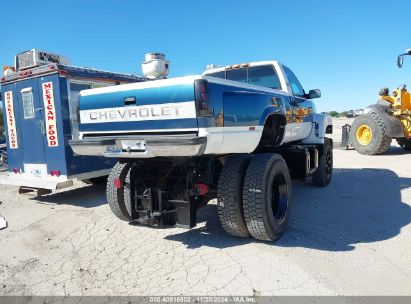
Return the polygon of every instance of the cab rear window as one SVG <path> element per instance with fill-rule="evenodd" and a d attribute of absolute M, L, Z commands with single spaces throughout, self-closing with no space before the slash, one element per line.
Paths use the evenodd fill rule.
<path fill-rule="evenodd" d="M 248 83 L 255 85 L 266 87 L 274 89 L 281 89 L 281 85 L 278 76 L 275 71 L 273 66 L 271 65 L 266 65 L 262 66 L 248 67 Z"/>
<path fill-rule="evenodd" d="M 207 76 L 210 76 L 220 78 L 225 79 L 225 71 L 222 71 L 218 72 L 207 74 Z"/>
<path fill-rule="evenodd" d="M 272 65 L 263 65 L 261 66 L 245 67 L 241 68 L 233 69 L 206 74 L 207 76 L 211 76 L 230 80 L 242 82 L 274 89 L 281 89 L 281 85 L 277 73 Z"/>
<path fill-rule="evenodd" d="M 237 68 L 239 69 L 235 69 L 227 70 L 226 73 L 226 79 L 247 83 L 247 68 Z"/>

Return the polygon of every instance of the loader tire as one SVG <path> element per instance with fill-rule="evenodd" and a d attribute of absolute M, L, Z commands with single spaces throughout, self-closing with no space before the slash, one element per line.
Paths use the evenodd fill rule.
<path fill-rule="evenodd" d="M 361 115 L 356 118 L 353 123 L 351 128 L 350 135 L 350 140 L 356 151 L 357 151 L 361 154 L 368 155 L 372 155 L 381 154 L 388 150 L 390 146 L 392 139 L 387 134 L 386 127 L 382 119 L 378 113 L 372 112 L 366 115 Z"/>
<path fill-rule="evenodd" d="M 244 181 L 243 196 L 244 216 L 248 230 L 253 237 L 259 240 L 272 241 L 279 239 L 287 228 L 291 198 L 291 184 L 289 172 L 286 162 L 279 154 L 259 154 L 252 159 L 248 167 Z"/>
<path fill-rule="evenodd" d="M 217 197 L 218 213 L 221 224 L 223 228 L 228 234 L 241 237 L 249 237 L 250 235 L 247 229 L 247 226 L 244 219 L 243 208 L 243 198 L 242 198 L 244 178 L 251 156 L 249 155 L 237 155 L 233 156 L 229 156 L 226 160 L 219 177 L 217 192 Z"/>
<path fill-rule="evenodd" d="M 398 144 L 404 149 L 408 151 L 411 151 L 411 139 L 403 138 L 398 138 L 397 141 Z"/>
<path fill-rule="evenodd" d="M 331 182 L 333 170 L 333 151 L 332 142 L 330 138 L 325 138 L 324 141 L 323 152 L 318 161 L 318 167 L 314 173 L 312 178 L 314 186 L 323 187 L 327 186 Z"/>
<path fill-rule="evenodd" d="M 107 184 L 106 191 L 107 201 L 111 210 L 116 217 L 124 221 L 131 221 L 131 211 L 130 188 L 130 173 L 132 165 L 129 163 L 123 163 L 117 162 L 111 171 L 107 180 Z M 115 186 L 116 180 L 120 180 L 120 185 Z"/>

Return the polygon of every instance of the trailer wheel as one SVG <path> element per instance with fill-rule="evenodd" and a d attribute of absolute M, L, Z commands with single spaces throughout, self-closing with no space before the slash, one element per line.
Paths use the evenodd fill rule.
<path fill-rule="evenodd" d="M 286 162 L 279 154 L 260 154 L 252 159 L 246 173 L 243 190 L 243 202 L 245 219 L 248 230 L 253 237 L 260 240 L 269 241 L 277 240 L 285 232 L 288 223 L 291 194 L 291 184 L 289 172 Z"/>
<path fill-rule="evenodd" d="M 403 138 L 398 138 L 397 141 L 398 144 L 404 149 L 408 151 L 411 151 L 411 139 Z"/>
<path fill-rule="evenodd" d="M 244 219 L 243 208 L 242 193 L 244 178 L 251 156 L 249 155 L 235 155 L 227 158 L 219 177 L 217 193 L 217 197 L 218 213 L 221 224 L 223 228 L 227 233 L 235 236 L 246 237 L 250 236 Z"/>
<path fill-rule="evenodd" d="M 328 185 L 331 182 L 333 169 L 333 157 L 332 142 L 330 138 L 325 138 L 324 141 L 323 152 L 318 161 L 318 168 L 314 173 L 312 179 L 315 186 L 324 187 Z"/>
<path fill-rule="evenodd" d="M 372 111 L 370 114 L 358 116 L 354 121 L 351 128 L 350 139 L 352 144 L 357 151 L 361 154 L 368 155 L 372 155 L 381 154 L 388 150 L 390 146 L 392 140 L 387 134 L 385 125 L 379 114 Z"/>
<path fill-rule="evenodd" d="M 123 163 L 117 162 L 111 171 L 107 180 L 107 185 L 106 189 L 107 201 L 112 211 L 116 217 L 124 221 L 131 221 L 131 213 L 130 190 L 130 176 L 131 164 L 127 163 Z"/>

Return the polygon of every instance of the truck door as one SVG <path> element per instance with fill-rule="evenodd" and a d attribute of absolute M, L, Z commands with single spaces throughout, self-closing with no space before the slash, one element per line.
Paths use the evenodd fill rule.
<path fill-rule="evenodd" d="M 293 110 L 293 115 L 291 131 L 292 135 L 292 140 L 297 140 L 306 138 L 310 132 L 310 127 L 312 123 L 313 102 L 306 99 L 306 95 L 304 89 L 295 75 L 288 67 L 284 66 L 283 67 L 286 76 L 288 80 L 288 84 L 291 90 L 293 95 L 290 100 Z"/>
<path fill-rule="evenodd" d="M 9 171 L 11 171 L 14 169 L 23 169 L 23 153 L 21 144 L 20 115 L 20 110 L 21 106 L 17 99 L 19 95 L 15 83 L 8 84 L 2 85 L 3 105 L 3 110 L 4 126 L 6 131 L 5 135 L 8 143 L 7 148 L 8 163 Z"/>
<path fill-rule="evenodd" d="M 20 121 L 21 133 L 21 143 L 23 150 L 23 158 L 25 164 L 44 164 L 45 160 L 44 133 L 45 133 L 43 116 L 44 118 L 43 106 L 40 100 L 37 78 L 33 78 L 17 83 L 16 94 L 17 92 L 17 101 L 21 106 Z"/>

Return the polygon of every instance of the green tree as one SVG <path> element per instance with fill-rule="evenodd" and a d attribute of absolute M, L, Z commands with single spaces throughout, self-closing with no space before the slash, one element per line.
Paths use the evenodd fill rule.
<path fill-rule="evenodd" d="M 329 114 L 331 117 L 338 117 L 338 115 L 339 115 L 337 111 L 330 111 Z"/>

